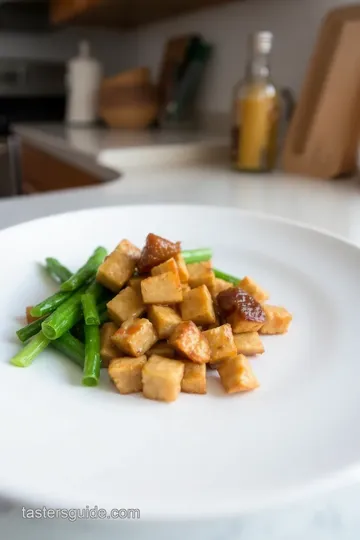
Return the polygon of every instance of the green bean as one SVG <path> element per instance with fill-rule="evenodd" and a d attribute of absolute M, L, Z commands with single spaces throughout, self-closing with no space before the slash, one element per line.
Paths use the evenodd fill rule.
<path fill-rule="evenodd" d="M 33 361 L 49 344 L 49 340 L 41 330 L 29 343 L 25 345 L 23 349 L 12 358 L 10 362 L 14 365 L 18 367 L 26 367 L 30 366 Z"/>
<path fill-rule="evenodd" d="M 42 324 L 42 330 L 47 337 L 51 340 L 57 339 L 62 335 L 69 330 L 82 318 L 81 297 L 85 291 L 85 287 L 83 287 L 74 293 L 48 317 L 45 320 Z"/>
<path fill-rule="evenodd" d="M 39 332 L 40 332 L 42 323 L 44 321 L 44 317 L 43 317 L 19 329 L 16 333 L 20 341 L 24 342 L 28 341 L 28 340 Z"/>
<path fill-rule="evenodd" d="M 48 257 L 50 258 L 46 258 L 46 268 L 49 274 L 57 281 L 62 283 L 68 280 L 72 276 L 72 272 L 62 265 L 57 259 Z"/>
<path fill-rule="evenodd" d="M 100 353 L 100 332 L 98 326 L 89 326 L 85 325 L 85 359 L 82 383 L 86 386 L 96 386 L 98 383 L 100 375 L 101 362 Z"/>
<path fill-rule="evenodd" d="M 213 269 L 215 276 L 216 277 L 228 282 L 236 286 L 238 285 L 241 279 L 241 278 L 236 277 L 223 272 L 217 269 Z"/>
<path fill-rule="evenodd" d="M 96 301 L 94 293 L 87 292 L 81 296 L 81 300 L 83 311 L 84 320 L 86 325 L 99 325 L 100 323 L 99 315 L 97 310 Z"/>
<path fill-rule="evenodd" d="M 195 263 L 200 262 L 207 261 L 211 260 L 212 256 L 212 250 L 209 248 L 198 248 L 200 249 L 188 250 L 182 251 L 182 256 L 187 264 Z"/>
<path fill-rule="evenodd" d="M 107 251 L 102 247 L 98 247 L 91 256 L 85 264 L 74 274 L 66 281 L 61 285 L 60 290 L 63 291 L 73 291 L 79 288 L 91 278 L 95 275 L 98 268 L 103 261 L 107 254 Z"/>
<path fill-rule="evenodd" d="M 70 292 L 63 292 L 59 291 L 38 304 L 31 309 L 30 314 L 34 317 L 41 317 L 49 314 L 53 312 L 62 304 L 71 297 L 72 293 Z"/>
<path fill-rule="evenodd" d="M 80 367 L 82 368 L 84 367 L 85 353 L 85 348 L 83 343 L 70 334 L 70 332 L 66 332 L 66 333 L 56 340 L 52 341 L 51 344 L 54 348 L 58 350 L 64 354 Z"/>

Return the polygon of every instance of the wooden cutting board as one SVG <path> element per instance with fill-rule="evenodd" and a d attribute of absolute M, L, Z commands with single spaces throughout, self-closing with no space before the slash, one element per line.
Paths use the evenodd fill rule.
<path fill-rule="evenodd" d="M 324 178 L 332 178 L 352 174 L 356 169 L 356 160 L 357 150 L 360 139 L 360 4 L 332 10 L 323 22 L 308 69 L 297 107 L 289 128 L 285 143 L 283 155 L 283 169 L 288 172 Z"/>

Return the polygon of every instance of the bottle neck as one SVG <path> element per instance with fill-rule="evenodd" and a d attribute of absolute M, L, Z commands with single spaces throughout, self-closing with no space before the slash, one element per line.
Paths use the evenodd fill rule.
<path fill-rule="evenodd" d="M 260 52 L 254 53 L 253 51 L 249 57 L 246 69 L 246 79 L 255 82 L 268 81 L 270 78 L 270 59 L 269 54 L 265 54 Z"/>

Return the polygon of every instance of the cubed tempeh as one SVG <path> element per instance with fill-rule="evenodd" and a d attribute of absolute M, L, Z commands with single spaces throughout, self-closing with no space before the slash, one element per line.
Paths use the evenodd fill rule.
<path fill-rule="evenodd" d="M 186 321 L 179 324 L 173 332 L 169 340 L 169 344 L 172 346 L 183 355 L 195 363 L 206 363 L 210 361 L 210 347 L 208 342 L 194 322 L 190 321 Z"/>
<path fill-rule="evenodd" d="M 130 279 L 128 284 L 134 289 L 141 295 L 141 282 L 148 277 L 150 277 L 147 275 L 143 275 L 145 276 L 137 276 Z"/>
<path fill-rule="evenodd" d="M 214 301 L 216 300 L 218 294 L 224 290 L 228 289 L 233 287 L 234 286 L 230 283 L 220 278 L 215 278 L 214 285 L 212 285 L 209 289 L 211 295 Z"/>
<path fill-rule="evenodd" d="M 148 309 L 148 316 L 150 320 L 153 324 L 160 339 L 165 339 L 169 338 L 171 334 L 176 327 L 182 320 L 180 316 L 171 308 L 167 306 L 155 305 L 151 305 Z"/>
<path fill-rule="evenodd" d="M 214 323 L 210 324 L 211 325 L 206 325 L 206 329 L 208 330 L 216 328 L 220 326 L 221 324 L 220 320 L 218 316 L 215 311 L 215 313 L 216 317 Z"/>
<path fill-rule="evenodd" d="M 147 357 L 144 355 L 136 358 L 126 357 L 113 359 L 110 363 L 108 371 L 110 377 L 121 394 L 128 394 L 142 391 L 142 370 L 147 361 Z"/>
<path fill-rule="evenodd" d="M 201 394 L 206 394 L 206 364 L 196 364 L 189 361 L 185 361 L 184 364 L 185 368 L 184 371 L 184 375 L 181 384 L 181 391 L 186 393 Z"/>
<path fill-rule="evenodd" d="M 139 259 L 142 251 L 129 241 L 126 239 L 124 239 L 116 246 L 115 251 L 116 251 L 120 252 L 126 255 L 130 258 L 137 262 Z"/>
<path fill-rule="evenodd" d="M 184 297 L 185 295 L 185 294 L 189 292 L 191 289 L 189 285 L 184 283 L 182 283 L 182 289 Z"/>
<path fill-rule="evenodd" d="M 231 357 L 236 356 L 237 352 L 231 327 L 229 324 L 225 324 L 216 328 L 205 331 L 203 334 L 206 338 L 209 344 L 211 352 L 211 363 L 216 363 L 224 360 Z"/>
<path fill-rule="evenodd" d="M 250 364 L 248 358 L 243 355 L 240 355 L 226 360 L 217 365 L 217 369 L 220 376 L 221 382 L 226 392 L 231 393 L 241 392 L 253 390 L 259 386 L 259 382 L 254 374 Z"/>
<path fill-rule="evenodd" d="M 214 308 L 211 296 L 208 289 L 205 285 L 201 285 L 185 294 L 184 300 L 180 307 L 181 311 L 182 319 L 186 321 L 192 321 L 199 325 L 206 325 L 214 323 L 216 319 Z"/>
<path fill-rule="evenodd" d="M 214 286 L 215 282 L 215 277 L 214 273 L 212 269 L 212 265 L 211 261 L 204 261 L 206 262 L 193 263 L 187 265 L 187 269 L 189 273 L 189 278 L 188 282 L 191 288 L 195 288 L 201 285 L 205 285 L 208 287 Z"/>
<path fill-rule="evenodd" d="M 269 296 L 268 292 L 261 288 L 250 276 L 246 276 L 240 281 L 239 286 L 253 297 L 258 303 L 263 304 L 267 299 L 268 301 Z"/>
<path fill-rule="evenodd" d="M 121 351 L 132 356 L 137 357 L 143 355 L 155 344 L 158 339 L 154 328 L 151 322 L 146 319 L 133 319 L 123 323 L 121 327 L 112 337 L 112 341 L 119 349 Z"/>
<path fill-rule="evenodd" d="M 168 402 L 176 401 L 181 389 L 181 383 L 184 372 L 184 363 L 180 361 L 159 356 L 152 355 L 144 366 L 142 373 L 143 393 L 146 398 Z"/>
<path fill-rule="evenodd" d="M 159 341 L 152 347 L 146 352 L 147 356 L 155 355 L 160 356 L 162 356 L 168 358 L 174 358 L 175 356 L 175 350 L 171 345 L 166 342 L 168 341 Z"/>
<path fill-rule="evenodd" d="M 111 360 L 115 358 L 119 357 L 119 351 L 112 342 L 112 337 L 119 328 L 112 322 L 108 322 L 103 325 L 101 329 L 100 335 L 101 339 L 100 354 L 102 362 L 102 367 L 108 367 Z"/>
<path fill-rule="evenodd" d="M 172 304 L 182 302 L 183 298 L 183 294 L 181 285 L 179 275 L 172 272 L 168 272 L 166 273 L 144 279 L 141 283 L 141 288 L 143 300 L 145 304 Z"/>
<path fill-rule="evenodd" d="M 238 354 L 242 354 L 246 356 L 251 356 L 264 353 L 264 347 L 259 335 L 257 332 L 247 332 L 249 333 L 235 334 L 234 339 Z"/>
<path fill-rule="evenodd" d="M 238 313 L 234 313 L 227 318 L 227 322 L 232 325 L 233 333 L 236 334 L 250 332 L 254 332 L 259 331 L 262 326 L 263 326 L 264 322 L 244 320 L 242 314 Z"/>
<path fill-rule="evenodd" d="M 155 276 L 169 272 L 172 272 L 178 275 L 179 275 L 178 267 L 176 262 L 174 258 L 172 258 L 151 269 L 151 276 Z M 180 275 L 179 278 L 180 280 Z"/>
<path fill-rule="evenodd" d="M 140 316 L 144 313 L 146 308 L 143 302 L 141 293 L 135 288 L 128 286 L 113 298 L 107 305 L 107 307 L 110 318 L 120 326 L 125 321 L 131 318 L 135 318 Z"/>
<path fill-rule="evenodd" d="M 188 283 L 189 277 L 189 273 L 184 259 L 181 253 L 177 253 L 174 257 L 178 267 L 179 276 L 182 283 Z"/>
<path fill-rule="evenodd" d="M 131 277 L 135 269 L 136 264 L 139 257 L 139 250 L 129 242 L 127 240 L 123 240 L 117 247 L 104 261 L 100 266 L 97 273 L 97 281 L 114 292 L 119 292 Z"/>
<path fill-rule="evenodd" d="M 268 305 L 264 305 L 266 320 L 260 331 L 261 334 L 282 334 L 287 332 L 289 327 L 292 320 L 292 315 L 285 308 L 281 307 Z"/>

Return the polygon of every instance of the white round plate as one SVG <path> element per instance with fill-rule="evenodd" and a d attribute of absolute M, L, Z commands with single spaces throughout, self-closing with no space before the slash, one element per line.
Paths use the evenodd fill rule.
<path fill-rule="evenodd" d="M 23 224 L 0 232 L 0 352 L 0 494 L 52 507 L 79 508 L 96 505 L 100 508 L 139 508 L 143 518 L 156 520 L 202 518 L 241 514 L 336 486 L 354 479 L 358 473 L 360 462 L 360 368 L 358 340 L 360 293 L 360 250 L 345 241 L 286 221 L 225 208 L 186 206 L 137 206 L 98 209 L 60 215 Z M 26 370 L 9 365 L 9 360 L 20 347 L 14 335 L 26 306 L 38 302 L 55 289 L 38 265 L 48 256 L 55 256 L 72 269 L 79 267 L 97 245 L 104 245 L 110 250 L 124 237 L 141 246 L 148 232 L 153 232 L 173 240 L 181 240 L 185 249 L 208 246 L 213 248 L 215 266 L 237 276 L 250 275 L 271 293 L 271 303 L 284 306 L 293 313 L 294 319 L 288 335 L 264 337 L 265 354 L 250 361 L 262 387 L 248 394 L 226 395 L 213 374 L 206 396 L 181 394 L 176 402 L 168 404 L 147 400 L 140 395 L 122 396 L 116 392 L 103 372 L 101 385 L 96 388 L 82 388 L 80 370 L 61 354 L 48 349 Z"/>

